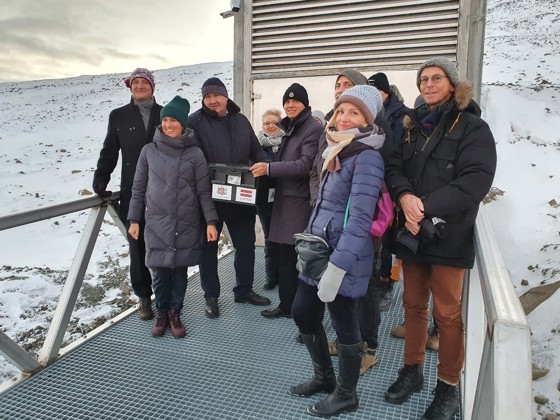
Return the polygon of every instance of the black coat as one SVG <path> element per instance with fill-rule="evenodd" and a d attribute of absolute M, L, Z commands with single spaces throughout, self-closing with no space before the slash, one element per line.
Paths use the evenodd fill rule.
<path fill-rule="evenodd" d="M 319 138 L 323 129 L 321 125 L 317 123 L 311 115 L 311 108 L 304 109 L 293 121 L 286 117 L 282 121 L 282 126 L 286 128 L 281 143 L 278 155 L 278 161 L 269 163 L 269 175 L 275 179 L 275 196 L 272 210 L 271 223 L 268 240 L 284 244 L 294 244 L 293 234 L 303 232 L 308 223 L 311 212 L 309 184 L 309 175 L 317 150 Z"/>
<path fill-rule="evenodd" d="M 472 99 L 472 91 L 469 84 L 461 83 L 456 87 L 454 99 L 443 106 L 442 117 L 430 136 L 426 135 L 418 122 L 418 110 L 409 111 L 410 115 L 405 118 L 405 137 L 391 155 L 386 165 L 386 182 L 393 199 L 397 204 L 401 195 L 407 191 L 422 199 L 426 217 L 439 217 L 447 222 L 448 234 L 445 239 L 437 239 L 427 242 L 421 242 L 416 255 L 404 252 L 393 245 L 392 250 L 404 260 L 464 268 L 472 268 L 474 261 L 474 225 L 480 203 L 491 187 L 496 168 L 496 149 L 495 142 L 489 127 L 478 115 L 479 109 Z M 398 215 L 399 225 L 404 225 L 405 218 L 401 210 Z"/>
<path fill-rule="evenodd" d="M 152 142 L 155 130 L 160 121 L 161 106 L 155 102 L 151 110 L 147 131 L 145 127 L 138 106 L 134 105 L 134 99 L 131 97 L 131 103 L 110 112 L 107 133 L 97 164 L 97 168 L 94 174 L 93 184 L 101 183 L 107 186 L 118 161 L 120 151 L 122 155 L 121 164 L 120 198 L 119 217 L 126 224 L 129 205 L 132 194 L 132 188 L 137 162 L 143 147 L 148 143 Z"/>
<path fill-rule="evenodd" d="M 221 117 L 215 112 L 204 106 L 190 116 L 188 126 L 195 131 L 197 143 L 202 150 L 208 163 L 238 164 L 247 165 L 258 162 L 269 162 L 268 156 L 263 150 L 248 119 L 240 112 L 240 108 L 232 101 L 228 99 L 226 116 Z"/>
<path fill-rule="evenodd" d="M 399 145 L 402 138 L 404 130 L 403 125 L 403 119 L 409 110 L 397 97 L 397 96 L 391 93 L 383 104 L 385 118 L 391 130 L 393 141 L 390 146 Z"/>

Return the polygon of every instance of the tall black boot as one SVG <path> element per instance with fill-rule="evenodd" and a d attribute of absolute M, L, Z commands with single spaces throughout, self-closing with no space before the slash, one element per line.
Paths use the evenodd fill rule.
<path fill-rule="evenodd" d="M 304 383 L 290 387 L 288 391 L 289 394 L 299 396 L 309 396 L 322 391 L 331 393 L 335 388 L 336 384 L 336 380 L 332 363 L 328 350 L 328 341 L 323 327 L 315 334 L 301 334 L 303 341 L 307 348 L 313 363 L 314 371 L 313 377 Z"/>
<path fill-rule="evenodd" d="M 360 342 L 352 345 L 348 345 L 338 344 L 339 354 L 339 374 L 335 390 L 331 395 L 307 408 L 308 413 L 314 416 L 323 417 L 329 417 L 344 412 L 352 412 L 357 410 L 359 406 L 356 390 L 358 380 L 361 361 L 361 352 L 364 344 Z"/>

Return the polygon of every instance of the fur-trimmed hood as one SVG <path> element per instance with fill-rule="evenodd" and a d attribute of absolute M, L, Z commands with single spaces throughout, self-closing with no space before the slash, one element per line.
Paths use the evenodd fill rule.
<path fill-rule="evenodd" d="M 472 84 L 468 81 L 462 81 L 457 84 L 453 98 L 455 108 L 462 112 L 468 112 L 477 116 L 481 116 L 481 110 L 477 103 L 473 99 L 473 89 Z M 404 117 L 403 124 L 405 128 L 410 129 L 415 126 L 410 114 Z M 415 110 L 412 110 L 412 115 L 416 114 Z"/>

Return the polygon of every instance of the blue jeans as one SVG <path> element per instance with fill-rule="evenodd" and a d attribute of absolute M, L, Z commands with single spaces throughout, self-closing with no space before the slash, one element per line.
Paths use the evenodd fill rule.
<path fill-rule="evenodd" d="M 152 268 L 153 276 L 153 287 L 156 299 L 156 307 L 159 312 L 167 312 L 170 310 L 176 310 L 180 312 L 182 310 L 188 282 L 187 267 L 166 268 L 158 267 Z"/>
<path fill-rule="evenodd" d="M 235 250 L 234 265 L 236 276 L 236 285 L 233 289 L 234 295 L 240 297 L 249 294 L 252 290 L 254 275 L 255 253 L 255 232 L 256 212 L 255 207 L 237 204 L 214 202 L 220 221 L 215 225 L 220 235 L 225 221 Z M 205 244 L 199 265 L 201 282 L 205 298 L 218 298 L 220 294 L 220 281 L 218 275 L 218 263 L 217 259 L 218 241 L 212 241 Z"/>
<path fill-rule="evenodd" d="M 317 295 L 317 288 L 306 283 L 300 280 L 292 308 L 292 316 L 301 334 L 311 334 L 315 333 L 320 329 L 324 317 L 325 307 L 325 303 L 321 301 Z M 337 335 L 338 342 L 345 345 L 352 345 L 362 341 L 361 337 L 359 323 L 358 299 L 337 295 L 333 301 L 326 304 L 330 314 L 333 327 Z"/>

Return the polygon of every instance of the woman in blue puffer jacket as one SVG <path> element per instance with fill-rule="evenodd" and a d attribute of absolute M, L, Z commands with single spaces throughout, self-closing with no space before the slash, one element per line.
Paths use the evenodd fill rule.
<path fill-rule="evenodd" d="M 332 392 L 328 397 L 308 407 L 307 411 L 314 416 L 331 416 L 343 412 L 358 410 L 358 404 L 356 390 L 363 346 L 360 332 L 358 302 L 360 297 L 366 294 L 373 266 L 373 246 L 370 231 L 377 200 L 384 176 L 383 160 L 379 152 L 385 140 L 385 134 L 375 124 L 374 120 L 383 103 L 376 88 L 360 85 L 349 89 L 339 96 L 334 106 L 335 113 L 327 126 L 327 149 L 323 152 L 324 162 L 318 196 L 306 232 L 325 238 L 332 252 L 326 270 L 319 282 L 300 274 L 300 282 L 292 309 L 292 314 L 313 362 L 314 374 L 310 380 L 290 388 L 288 392 L 293 395 L 306 396 L 325 391 Z M 328 349 L 327 338 L 322 324 L 326 302 L 337 335 L 339 354 L 339 375 L 336 381 Z"/>

